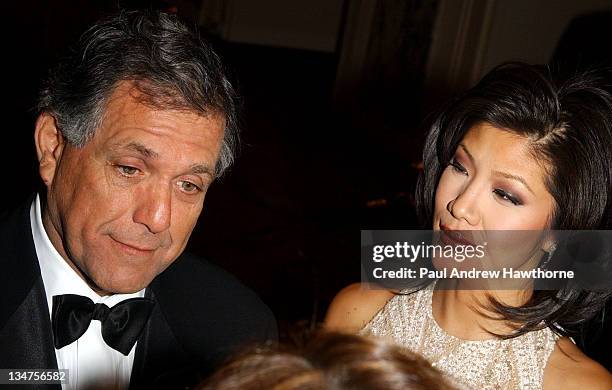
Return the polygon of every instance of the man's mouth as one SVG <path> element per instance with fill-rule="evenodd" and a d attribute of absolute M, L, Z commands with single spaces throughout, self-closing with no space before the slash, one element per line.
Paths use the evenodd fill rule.
<path fill-rule="evenodd" d="M 151 247 L 141 246 L 140 245 L 122 241 L 117 239 L 111 235 L 109 237 L 122 249 L 130 253 L 143 255 L 144 254 L 150 254 L 158 248 Z"/>

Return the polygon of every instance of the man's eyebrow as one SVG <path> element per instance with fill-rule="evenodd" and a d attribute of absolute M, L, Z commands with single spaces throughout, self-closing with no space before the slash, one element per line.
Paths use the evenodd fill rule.
<path fill-rule="evenodd" d="M 115 144 L 113 148 L 131 150 L 136 152 L 147 158 L 155 158 L 159 157 L 159 154 L 153 150 L 147 147 L 140 143 L 134 141 L 124 145 L 122 144 Z"/>
<path fill-rule="evenodd" d="M 112 145 L 118 149 L 123 149 L 132 150 L 137 152 L 145 157 L 150 158 L 158 158 L 159 154 L 153 150 L 147 147 L 140 143 L 136 142 L 131 142 L 127 144 L 118 144 Z M 213 177 L 215 176 L 215 170 L 207 164 L 201 163 L 199 164 L 195 164 L 190 167 L 189 172 L 194 174 L 198 174 L 209 175 Z"/>
<path fill-rule="evenodd" d="M 505 172 L 497 171 L 493 171 L 494 174 L 501 176 L 505 178 L 517 181 L 523 184 L 531 193 L 535 195 L 533 191 L 527 183 L 525 179 L 523 177 Z"/>
<path fill-rule="evenodd" d="M 196 174 L 200 174 L 209 175 L 213 177 L 214 177 L 214 170 L 210 168 L 207 164 L 195 164 L 191 166 L 190 171 L 191 173 Z"/>

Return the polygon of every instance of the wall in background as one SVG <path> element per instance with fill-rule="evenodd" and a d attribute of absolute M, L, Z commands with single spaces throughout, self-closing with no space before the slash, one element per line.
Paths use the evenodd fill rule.
<path fill-rule="evenodd" d="M 224 39 L 231 42 L 273 46 L 329 52 L 335 52 L 341 21 L 343 0 L 260 0 L 256 1 L 248 0 L 212 0 L 203 2 L 200 17 L 200 23 L 216 27 L 217 33 Z"/>
<path fill-rule="evenodd" d="M 470 87 L 492 68 L 502 62 L 512 60 L 519 60 L 531 63 L 548 63 L 563 32 L 573 18 L 582 15 L 593 12 L 612 9 L 611 0 L 534 0 L 441 0 L 435 26 L 427 70 L 427 83 L 429 91 L 442 97 Z"/>
<path fill-rule="evenodd" d="M 533 63 L 547 63 L 551 57 L 563 32 L 573 18 L 584 14 L 601 10 L 612 10 L 612 2 L 608 0 L 583 0 L 577 1 L 541 0 L 537 1 L 527 0 L 514 0 L 510 2 L 504 1 L 496 1 L 487 44 L 484 49 L 482 67 L 476 75 L 478 79 L 492 68 L 501 62 L 512 59 L 523 60 Z M 611 37 L 602 37 L 604 41 Z"/>

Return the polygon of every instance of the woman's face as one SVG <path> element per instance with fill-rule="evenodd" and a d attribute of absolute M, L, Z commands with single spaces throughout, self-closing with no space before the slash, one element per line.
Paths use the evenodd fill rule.
<path fill-rule="evenodd" d="M 485 123 L 480 123 L 471 128 L 460 143 L 451 161 L 444 170 L 437 187 L 435 199 L 434 230 L 471 230 L 542 230 L 547 228 L 554 208 L 554 199 L 545 186 L 544 181 L 546 174 L 544 167 L 531 156 L 528 139 Z"/>
<path fill-rule="evenodd" d="M 488 250 L 497 255 L 493 258 L 504 258 L 503 264 L 494 260 L 493 268 L 510 265 L 517 266 L 524 263 L 516 257 L 531 258 L 537 248 L 546 250 L 543 246 L 542 235 L 532 232 L 548 230 L 555 203 L 552 196 L 547 190 L 544 183 L 547 174 L 544 168 L 531 154 L 528 139 L 485 123 L 481 123 L 471 127 L 458 146 L 450 162 L 443 172 L 438 185 L 435 197 L 434 230 L 439 231 L 443 238 L 457 238 L 477 245 L 488 241 Z M 508 253 L 512 253 L 513 260 L 508 259 Z M 517 251 L 518 246 L 522 249 L 520 255 Z"/>

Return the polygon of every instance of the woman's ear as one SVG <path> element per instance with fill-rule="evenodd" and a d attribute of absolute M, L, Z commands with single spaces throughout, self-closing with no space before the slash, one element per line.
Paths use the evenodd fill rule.
<path fill-rule="evenodd" d="M 46 186 L 50 187 L 52 183 L 64 148 L 65 142 L 62 133 L 58 128 L 54 117 L 48 113 L 41 113 L 36 122 L 34 138 L 35 138 L 36 150 L 39 163 L 39 173 Z"/>
<path fill-rule="evenodd" d="M 542 242 L 542 247 L 541 247 L 544 252 L 544 258 L 540 262 L 539 267 L 543 268 L 547 267 L 557 247 L 557 239 L 553 233 L 550 230 Z"/>
<path fill-rule="evenodd" d="M 546 235 L 542 241 L 542 250 L 547 253 L 551 253 L 555 251 L 557 246 L 557 237 L 555 237 L 555 234 L 551 231 L 547 231 Z"/>

